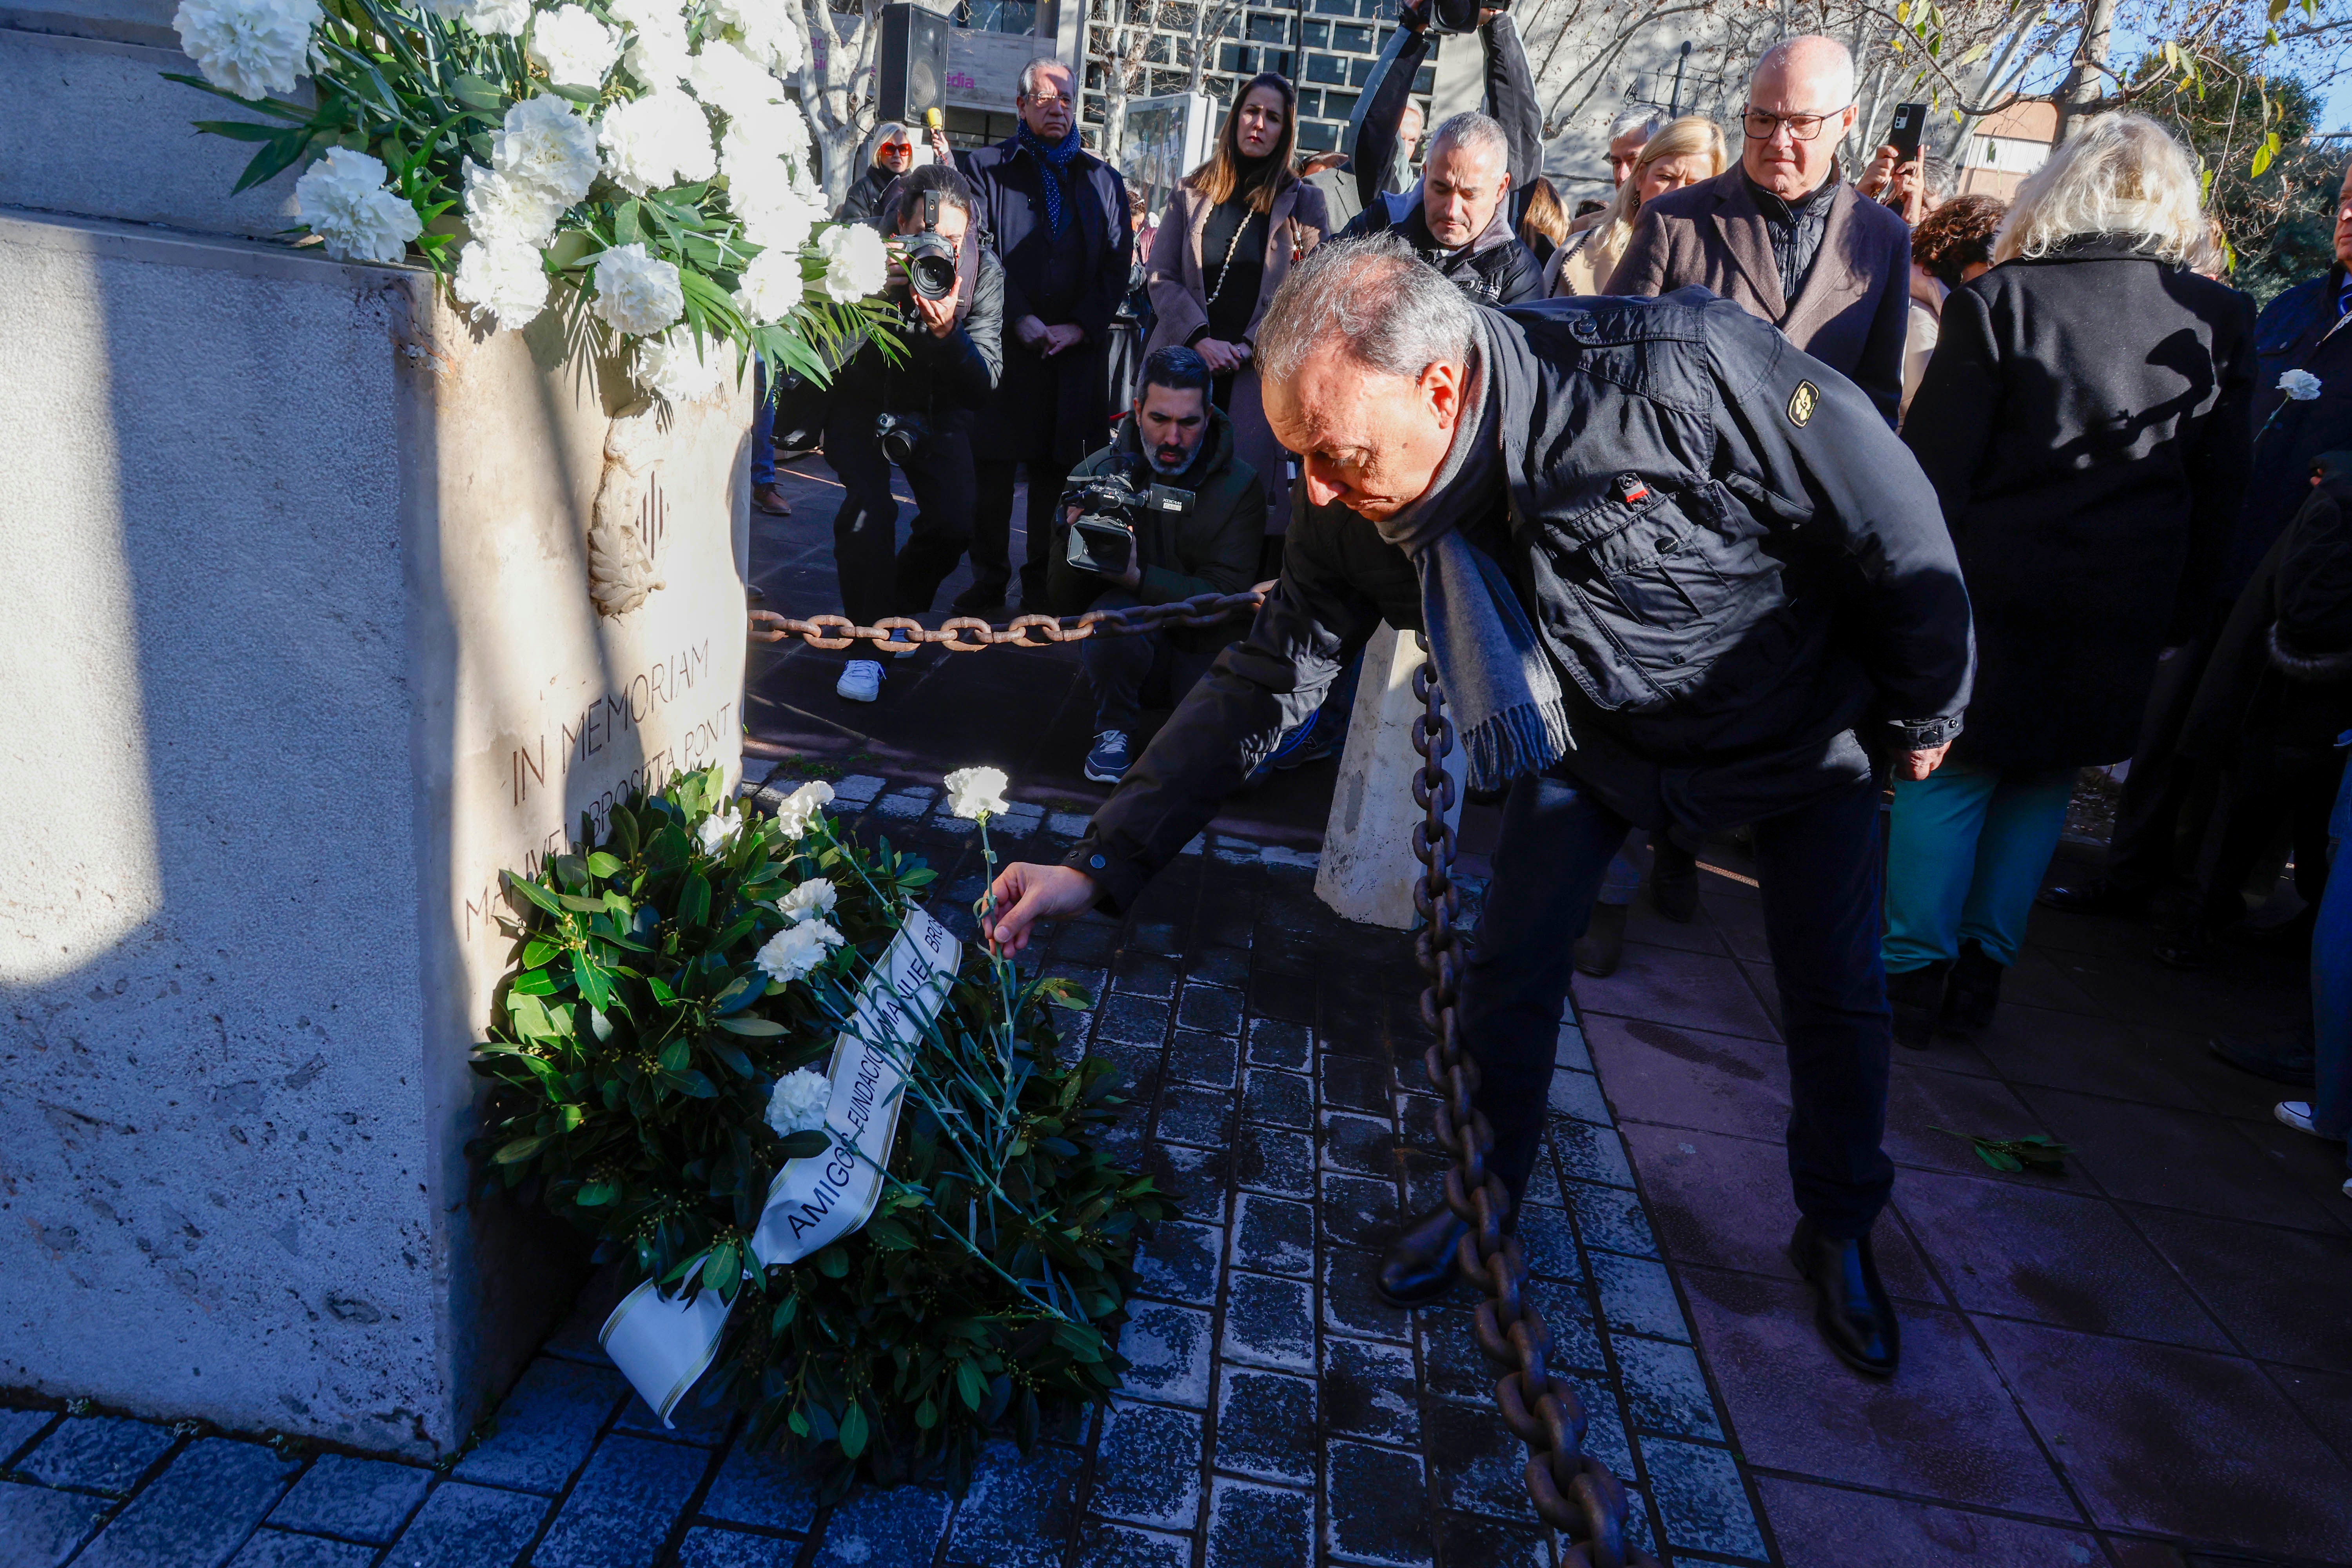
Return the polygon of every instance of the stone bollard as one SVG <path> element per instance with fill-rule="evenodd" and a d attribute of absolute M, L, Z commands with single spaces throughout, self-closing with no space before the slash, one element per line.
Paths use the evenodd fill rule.
<path fill-rule="evenodd" d="M 1316 894 L 1343 917 L 1402 931 L 1418 924 L 1412 893 L 1422 868 L 1412 851 L 1412 832 L 1424 817 L 1412 797 L 1412 779 L 1422 764 L 1412 741 L 1412 725 L 1424 710 L 1412 692 L 1412 674 L 1424 659 L 1417 636 L 1383 626 L 1367 644 L 1348 740 L 1344 748 L 1316 881 Z M 1456 804 L 1448 822 L 1459 825 L 1462 754 L 1457 745 L 1444 764 L 1456 784 Z"/>

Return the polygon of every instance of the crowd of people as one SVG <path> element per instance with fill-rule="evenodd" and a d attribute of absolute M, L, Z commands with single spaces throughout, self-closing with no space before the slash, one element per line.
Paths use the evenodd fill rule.
<path fill-rule="evenodd" d="M 1117 171 L 1082 147 L 1070 70 L 1047 58 L 1024 69 L 1011 140 L 909 171 L 913 138 L 887 127 L 849 204 L 909 247 L 929 234 L 955 258 L 953 289 L 927 296 L 896 266 L 902 353 L 863 350 L 831 389 L 824 451 L 846 489 L 835 528 L 844 606 L 859 621 L 924 614 L 965 552 L 975 575 L 957 611 L 1007 608 L 1015 470 L 1029 482 L 1020 606 L 1064 615 L 1280 582 L 1258 621 L 1082 644 L 1096 714 L 1087 776 L 1121 787 L 1066 866 L 1007 871 L 1008 942 L 1036 918 L 1129 899 L 1220 795 L 1280 759 L 1328 752 L 1363 640 L 1381 619 L 1427 633 L 1481 784 L 1498 789 L 1525 867 L 1497 874 L 1464 1005 L 1506 1146 L 1538 1106 L 1568 968 L 1610 973 L 1642 887 L 1668 919 L 1696 917 L 1700 837 L 1734 827 L 1753 836 L 1792 1063 L 1791 1167 L 1823 1334 L 1852 1365 L 1890 1371 L 1896 1329 L 1867 1247 L 1890 1172 L 1878 1147 L 1889 1041 L 1917 1049 L 1990 1024 L 2033 905 L 2159 920 L 2158 955 L 2192 964 L 2248 925 L 2249 898 L 2291 856 L 2305 911 L 2282 940 L 2314 938 L 2318 1004 L 2290 1037 L 2215 1043 L 2236 1066 L 2314 1090 L 2277 1117 L 2322 1138 L 2352 1131 L 2352 890 L 2326 874 L 2348 814 L 2341 744 L 2352 731 L 2352 205 L 2351 173 L 2336 216 L 2336 267 L 2257 310 L 2231 285 L 2191 157 L 2157 121 L 2113 113 L 2079 124 L 2009 199 L 1958 194 L 1948 163 L 1888 147 L 1850 167 L 1854 65 L 1832 38 L 1786 38 L 1757 61 L 1738 124 L 1633 110 L 1610 128 L 1611 195 L 1572 213 L 1542 173 L 1528 70 L 1507 15 L 1486 13 L 1486 104 L 1423 130 L 1410 91 L 1431 39 L 1412 8 L 1360 93 L 1348 153 L 1299 156 L 1294 84 L 1265 72 L 1237 90 L 1209 159 L 1148 216 Z M 2043 890 L 2082 772 L 2129 763 L 2105 872 Z M 1380 1287 L 1407 1303 L 1444 1288 L 1458 1224 L 1442 1208 L 1401 1235 Z M 876 700 L 884 661 L 851 657 L 839 695 Z M 906 472 L 919 514 L 898 547 L 889 466 Z M 1147 707 L 1178 708 L 1132 774 Z"/>

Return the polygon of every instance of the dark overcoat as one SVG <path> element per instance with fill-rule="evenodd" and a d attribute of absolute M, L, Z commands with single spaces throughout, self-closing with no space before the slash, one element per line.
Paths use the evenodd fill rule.
<path fill-rule="evenodd" d="M 1134 242 L 1126 188 L 1118 172 L 1091 153 L 1079 153 L 1069 166 L 1070 220 L 1058 238 L 1051 232 L 1043 181 L 1052 177 L 1015 138 L 958 157 L 980 200 L 980 218 L 1004 268 L 1004 368 L 998 394 L 975 421 L 972 447 L 982 460 L 1017 460 L 1067 466 L 1106 442 L 1110 418 L 1106 357 L 1113 318 L 1128 288 Z M 1051 326 L 1074 322 L 1086 333 L 1083 342 L 1047 360 L 1021 343 L 1013 329 L 1027 315 Z M 1057 244 L 1076 250 L 1058 268 L 1053 252 Z"/>
<path fill-rule="evenodd" d="M 1904 437 L 1937 489 L 1976 611 L 1979 668 L 1957 756 L 1983 766 L 2030 769 L 2116 763 L 2132 752 L 2159 651 L 2200 630 L 2247 479 L 2253 367 L 2252 304 L 2236 290 L 2139 252 L 2140 237 L 2081 237 L 2049 257 L 2008 261 L 1950 294 L 1935 353 L 1906 417 Z"/>
<path fill-rule="evenodd" d="M 2214 585 L 2218 596 L 2234 601 L 2305 500 L 2314 463 L 2320 455 L 2352 447 L 2352 329 L 2336 310 L 2347 271 L 2341 264 L 2280 294 L 2262 312 L 2255 325 L 2256 378 L 2252 416 L 2256 429 L 2255 458 L 2229 563 Z M 2282 374 L 2294 369 L 2315 374 L 2321 383 L 2316 399 L 2291 401 L 2278 386 Z"/>

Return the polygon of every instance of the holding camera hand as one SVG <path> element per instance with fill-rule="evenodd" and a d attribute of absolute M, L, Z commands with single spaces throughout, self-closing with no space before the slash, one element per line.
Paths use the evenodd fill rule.
<path fill-rule="evenodd" d="M 933 298 L 912 289 L 903 265 L 904 241 L 895 239 L 890 246 L 891 260 L 887 276 L 887 287 L 907 298 L 919 320 L 934 338 L 944 340 L 955 330 L 958 299 L 953 291 Z"/>

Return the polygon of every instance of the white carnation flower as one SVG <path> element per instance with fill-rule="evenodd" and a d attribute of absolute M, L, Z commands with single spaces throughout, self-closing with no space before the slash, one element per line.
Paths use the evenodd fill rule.
<path fill-rule="evenodd" d="M 783 103 L 752 103 L 730 110 L 728 124 L 720 141 L 721 157 L 756 158 L 773 163 L 781 154 L 799 162 L 808 151 L 810 140 L 805 120 L 797 105 Z"/>
<path fill-rule="evenodd" d="M 322 17 L 317 0 L 182 0 L 172 19 L 184 48 L 207 81 L 236 96 L 249 100 L 290 92 L 309 66 L 312 30 Z"/>
<path fill-rule="evenodd" d="M 827 266 L 821 285 L 829 297 L 838 303 L 850 303 L 880 291 L 887 281 L 887 256 L 879 232 L 865 224 L 835 224 L 818 237 L 817 247 Z"/>
<path fill-rule="evenodd" d="M 729 355 L 721 344 L 710 340 L 698 344 L 691 331 L 682 323 L 656 337 L 643 338 L 636 346 L 636 378 L 639 383 L 674 405 L 699 401 L 718 392 L 725 384 Z"/>
<path fill-rule="evenodd" d="M 950 812 L 958 817 L 975 820 L 984 816 L 1003 813 L 1009 807 L 1002 794 L 1010 782 L 1003 771 L 990 767 L 959 769 L 944 777 Z"/>
<path fill-rule="evenodd" d="M 776 814 L 780 830 L 787 841 L 796 840 L 804 836 L 821 815 L 821 807 L 835 799 L 832 786 L 822 781 L 814 781 L 803 785 L 782 803 Z"/>
<path fill-rule="evenodd" d="M 2293 369 L 2282 373 L 2276 389 L 2285 394 L 2288 401 L 2309 401 L 2317 399 L 2321 394 L 2323 383 L 2320 377 L 2305 370 Z"/>
<path fill-rule="evenodd" d="M 716 857 L 740 829 L 740 817 L 731 817 L 720 812 L 713 812 L 701 819 L 696 829 L 697 841 L 704 855 Z"/>
<path fill-rule="evenodd" d="M 468 159 L 464 163 L 464 208 L 468 227 L 475 239 L 539 248 L 551 241 L 556 224 L 568 206 L 545 186 L 534 181 L 485 167 Z"/>
<path fill-rule="evenodd" d="M 710 38 L 691 59 L 688 80 L 700 100 L 731 115 L 747 112 L 782 99 L 785 89 L 761 64 L 731 41 Z"/>
<path fill-rule="evenodd" d="M 537 15 L 531 22 L 527 47 L 531 59 L 546 70 L 549 79 L 557 85 L 596 89 L 620 57 L 620 34 L 581 5 L 566 5 Z"/>
<path fill-rule="evenodd" d="M 562 212 L 584 199 L 599 172 L 595 128 L 562 97 L 547 92 L 515 103 L 508 110 L 500 130 L 492 136 L 492 167 L 510 180 L 538 187 Z"/>
<path fill-rule="evenodd" d="M 597 316 L 620 331 L 637 336 L 654 336 L 679 319 L 683 312 L 684 298 L 677 268 L 672 263 L 648 255 L 642 243 L 604 249 L 598 257 L 593 268 L 596 293 L 589 307 Z"/>
<path fill-rule="evenodd" d="M 489 36 L 520 37 L 530 20 L 533 9 L 529 0 L 458 0 L 454 8 L 477 32 Z"/>
<path fill-rule="evenodd" d="M 604 171 L 618 184 L 639 195 L 674 184 L 709 179 L 717 173 L 716 155 L 709 123 L 699 103 L 681 91 L 663 90 L 608 106 L 598 121 L 598 141 L 604 153 Z"/>
<path fill-rule="evenodd" d="M 831 879 L 819 878 L 801 883 L 778 902 L 778 909 L 795 924 L 813 918 L 829 917 L 836 907 L 839 891 Z"/>
<path fill-rule="evenodd" d="M 779 1136 L 788 1137 L 800 1131 L 824 1130 L 830 1105 L 831 1085 L 826 1074 L 806 1067 L 778 1079 L 764 1114 L 766 1122 Z"/>
<path fill-rule="evenodd" d="M 627 26 L 631 34 L 624 61 L 632 75 L 650 90 L 674 88 L 688 77 L 691 63 L 685 14 L 673 0 L 617 0 L 607 8 L 613 18 Z"/>
<path fill-rule="evenodd" d="M 452 287 L 459 301 L 476 307 L 478 315 L 487 314 L 495 327 L 519 330 L 531 322 L 545 306 L 550 282 L 539 250 L 530 245 L 509 239 L 471 242 L 461 250 Z"/>
<path fill-rule="evenodd" d="M 385 187 L 387 171 L 384 163 L 373 156 L 337 146 L 311 166 L 295 184 L 298 216 L 322 241 L 327 256 L 341 260 L 398 262 L 404 258 L 407 244 L 421 233 L 423 223 L 409 202 Z"/>
<path fill-rule="evenodd" d="M 756 965 L 772 981 L 785 984 L 803 978 L 823 963 L 831 949 L 844 944 L 845 939 L 831 925 L 818 919 L 792 924 L 765 943 L 755 957 Z"/>
<path fill-rule="evenodd" d="M 790 0 L 711 0 L 706 12 L 711 20 L 728 28 L 740 37 L 747 52 L 778 75 L 789 75 L 800 68 L 804 55 L 804 47 Z"/>
<path fill-rule="evenodd" d="M 782 321 L 803 299 L 803 285 L 801 259 L 796 248 L 762 249 L 740 272 L 736 299 L 739 307 L 754 324 L 764 325 Z"/>

